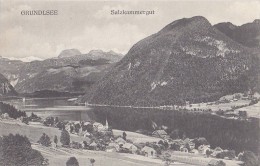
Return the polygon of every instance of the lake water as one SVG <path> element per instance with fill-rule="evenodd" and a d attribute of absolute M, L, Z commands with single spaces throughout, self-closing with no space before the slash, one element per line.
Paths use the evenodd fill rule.
<path fill-rule="evenodd" d="M 52 116 L 53 117 L 60 117 L 58 118 L 62 120 L 83 121 L 87 121 L 93 118 L 94 117 L 90 117 L 92 110 L 90 107 L 87 107 L 83 105 L 77 105 L 73 102 L 72 101 L 68 101 L 69 98 L 26 98 L 25 101 L 22 99 L 17 99 L 5 101 L 5 102 L 15 106 L 18 109 L 27 113 L 29 116 L 32 112 L 41 117 L 44 118 Z"/>
<path fill-rule="evenodd" d="M 14 105 L 16 108 L 25 111 L 29 116 L 32 112 L 43 118 L 51 116 L 53 117 L 57 117 L 62 120 L 85 121 L 93 120 L 104 124 L 107 119 L 109 124 L 113 129 L 117 129 L 129 131 L 136 131 L 141 129 L 150 132 L 154 131 L 153 123 L 156 123 L 158 127 L 163 126 L 169 127 L 168 133 L 171 133 L 172 131 L 177 129 L 181 131 L 179 134 L 183 138 L 183 133 L 190 138 L 205 137 L 210 143 L 213 148 L 217 146 L 226 149 L 233 149 L 239 152 L 246 150 L 257 152 L 257 147 L 259 140 L 259 120 L 251 121 L 242 121 L 222 118 L 218 116 L 210 114 L 192 113 L 184 111 L 178 111 L 154 109 L 138 108 L 107 107 L 87 107 L 83 105 L 77 105 L 72 102 L 68 101 L 68 98 L 53 98 L 43 99 L 27 98 L 24 103 L 22 99 L 8 100 L 4 102 Z"/>

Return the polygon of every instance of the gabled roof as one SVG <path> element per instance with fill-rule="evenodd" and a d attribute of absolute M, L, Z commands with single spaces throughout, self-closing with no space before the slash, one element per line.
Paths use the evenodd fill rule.
<path fill-rule="evenodd" d="M 89 146 L 97 146 L 96 142 L 92 142 Z"/>
<path fill-rule="evenodd" d="M 165 135 L 167 135 L 167 133 L 163 130 L 157 130 L 152 133 L 152 134 Z"/>
<path fill-rule="evenodd" d="M 123 148 L 127 149 L 136 148 L 138 148 L 134 145 L 129 143 L 125 143 L 123 146 Z"/>
<path fill-rule="evenodd" d="M 144 147 L 143 147 L 141 151 L 154 151 L 156 150 L 150 147 L 146 146 Z"/>

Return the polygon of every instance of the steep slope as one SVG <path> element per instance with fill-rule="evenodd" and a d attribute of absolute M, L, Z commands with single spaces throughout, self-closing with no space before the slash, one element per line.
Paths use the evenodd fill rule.
<path fill-rule="evenodd" d="M 20 70 L 26 63 L 19 60 L 11 60 L 7 58 L 0 57 L 0 73 L 4 75 L 9 81 L 12 86 L 15 86 L 17 84 L 19 75 L 18 74 Z"/>
<path fill-rule="evenodd" d="M 190 18 L 186 18 L 175 21 L 168 25 L 159 32 L 144 39 L 135 44 L 121 61 L 117 63 L 105 77 L 88 93 L 80 100 L 87 101 L 91 103 L 125 105 L 149 106 L 154 105 L 182 104 L 186 101 L 194 102 L 198 102 L 214 100 L 226 94 L 243 91 L 253 88 L 255 81 L 256 72 L 252 69 L 256 68 L 252 63 L 252 56 L 250 50 L 235 42 L 215 28 L 203 17 L 198 16 Z"/>
<path fill-rule="evenodd" d="M 42 61 L 35 61 L 25 64 L 20 70 L 18 74 L 18 81 L 15 87 L 18 92 L 23 93 L 29 93 L 37 91 L 45 90 L 49 90 L 75 92 L 82 92 L 86 91 L 97 81 L 105 74 L 107 70 L 113 63 L 118 61 L 122 56 L 118 54 L 111 52 L 107 52 L 99 51 L 98 54 L 94 51 L 87 54 L 82 54 L 78 55 L 61 57 L 49 59 Z"/>
<path fill-rule="evenodd" d="M 4 76 L 0 73 L 0 98 L 1 96 L 5 96 L 16 95 L 17 94 L 13 87 L 12 86 Z"/>
<path fill-rule="evenodd" d="M 232 39 L 244 45 L 245 46 L 252 48 L 255 47 L 260 47 L 260 21 L 258 18 L 251 23 L 244 24 L 240 26 L 236 26 L 228 22 L 229 23 L 220 23 L 213 26 L 216 27 L 216 28 L 228 36 Z"/>

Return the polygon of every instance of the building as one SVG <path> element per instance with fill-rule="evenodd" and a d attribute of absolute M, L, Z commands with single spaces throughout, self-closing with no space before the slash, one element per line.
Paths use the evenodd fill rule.
<path fill-rule="evenodd" d="M 153 158 L 157 157 L 157 153 L 156 153 L 155 149 L 151 148 L 151 147 L 146 146 L 141 149 L 141 153 L 145 155 L 144 156 L 148 157 Z"/>
<path fill-rule="evenodd" d="M 138 148 L 134 145 L 130 143 L 126 143 L 124 144 L 123 144 L 122 148 L 123 148 L 134 154 L 137 152 Z"/>
<path fill-rule="evenodd" d="M 212 150 L 210 149 L 210 145 L 200 145 L 198 148 L 199 153 L 202 154 L 206 155 L 206 151 L 208 150 Z"/>
<path fill-rule="evenodd" d="M 117 144 L 122 146 L 122 145 L 126 143 L 126 142 L 122 137 L 118 137 L 115 141 Z"/>
<path fill-rule="evenodd" d="M 158 138 L 162 138 L 165 139 L 169 138 L 169 137 L 165 131 L 163 130 L 157 130 L 153 132 L 152 135 L 153 136 Z"/>
<path fill-rule="evenodd" d="M 93 122 L 93 127 L 95 131 L 99 131 L 98 132 L 103 130 L 104 128 L 104 127 L 101 123 L 95 122 L 94 124 Z"/>
<path fill-rule="evenodd" d="M 215 157 L 216 157 L 216 155 L 224 151 L 222 150 L 224 149 L 219 148 L 221 147 L 216 147 L 211 155 Z"/>

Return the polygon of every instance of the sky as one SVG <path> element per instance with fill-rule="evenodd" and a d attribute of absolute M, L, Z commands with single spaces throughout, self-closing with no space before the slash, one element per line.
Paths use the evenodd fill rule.
<path fill-rule="evenodd" d="M 112 50 L 116 52 L 126 54 L 133 45 L 140 40 L 148 36 L 157 32 L 165 26 L 175 20 L 183 18 L 187 18 L 199 15 L 207 18 L 212 25 L 221 22 L 231 22 L 236 25 L 241 25 L 255 20 L 260 18 L 260 0 L 199 0 L 178 0 L 150 1 L 146 0 L 140 1 L 133 0 L 111 1 L 88 1 L 78 0 L 74 1 L 50 0 L 35 0 L 31 1 L 17 0 L 12 1 L 8 0 L 0 0 L 0 56 L 19 58 L 34 56 L 43 59 L 57 57 L 62 50 L 74 48 L 77 49 L 83 53 L 87 53 L 91 50 L 96 49 L 100 49 L 104 51 L 108 51 Z M 155 10 L 155 15 L 110 15 L 111 10 Z M 21 10 L 58 10 L 58 15 L 54 16 L 27 16 L 21 15 Z"/>

